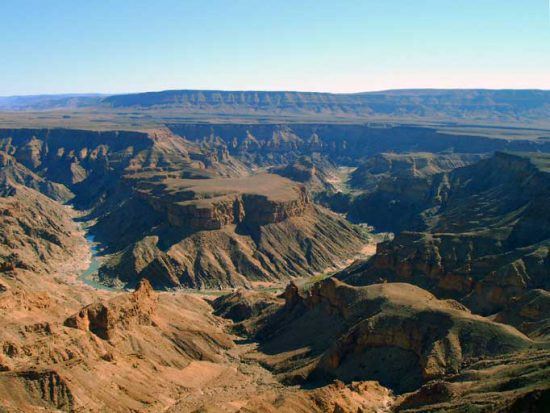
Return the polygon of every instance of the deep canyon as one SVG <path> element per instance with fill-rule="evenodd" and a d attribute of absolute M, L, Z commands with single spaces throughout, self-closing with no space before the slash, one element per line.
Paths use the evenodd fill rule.
<path fill-rule="evenodd" d="M 254 92 L 177 91 L 101 97 L 41 98 L 0 101 L 0 364 L 0 410 L 11 412 L 56 411 L 81 412 L 430 412 L 543 412 L 550 400 L 550 130 L 543 124 L 550 114 L 549 92 L 495 93 L 480 90 L 346 95 Z"/>

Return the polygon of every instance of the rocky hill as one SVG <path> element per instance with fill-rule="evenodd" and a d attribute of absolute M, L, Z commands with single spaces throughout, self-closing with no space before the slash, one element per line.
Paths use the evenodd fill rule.
<path fill-rule="evenodd" d="M 373 224 L 396 232 L 411 229 L 417 232 L 403 231 L 392 241 L 380 244 L 376 254 L 371 261 L 351 267 L 338 276 L 342 279 L 354 284 L 370 284 L 382 280 L 411 282 L 426 288 L 439 296 L 460 299 L 475 311 L 487 314 L 502 310 L 529 289 L 538 288 L 548 289 L 550 223 L 548 219 L 550 184 L 547 155 L 498 153 L 492 157 L 466 167 L 436 175 L 413 188 L 408 181 L 390 188 L 383 187 L 366 199 L 365 217 Z M 409 211 L 405 220 L 400 213 L 404 210 Z M 375 209 L 377 214 L 366 213 Z"/>
<path fill-rule="evenodd" d="M 34 189 L 55 200 L 64 203 L 70 200 L 74 196 L 71 192 L 65 185 L 49 181 L 36 174 L 20 163 L 13 157 L 4 152 L 0 151 L 0 185 L 5 192 L 10 186 L 19 185 Z"/>
<path fill-rule="evenodd" d="M 334 183 L 338 178 L 335 178 L 336 172 L 336 167 L 324 158 L 319 156 L 301 156 L 290 164 L 271 167 L 269 172 L 286 177 L 294 181 L 302 183 L 306 186 L 309 192 L 315 195 L 326 192 L 335 192 L 337 189 Z"/>
<path fill-rule="evenodd" d="M 237 361 L 229 353 L 235 346 L 232 337 L 224 331 L 223 322 L 212 316 L 210 306 L 200 298 L 186 295 L 175 296 L 155 293 L 147 282 L 142 282 L 134 292 L 119 294 L 96 292 L 79 284 L 69 283 L 57 272 L 58 280 L 50 276 L 37 277 L 34 273 L 18 268 L 13 279 L 1 278 L 4 288 L 0 294 L 0 320 L 3 328 L 0 337 L 0 395 L 3 410 L 16 412 L 53 411 L 156 411 L 166 409 L 175 404 L 185 394 L 182 411 L 189 411 L 202 405 L 228 403 L 236 396 L 245 399 L 258 393 L 230 383 L 253 388 L 252 380 L 261 377 L 261 373 L 242 374 L 237 371 Z M 198 402 L 192 400 L 198 389 L 218 395 Z"/>
<path fill-rule="evenodd" d="M 490 408 L 501 408 L 519 403 L 522 398 L 536 397 L 538 389 L 548 390 L 548 384 L 540 380 L 547 368 L 542 365 L 547 351 L 513 328 L 470 313 L 468 309 L 454 300 L 439 300 L 426 291 L 409 284 L 389 283 L 358 287 L 353 287 L 330 277 L 313 286 L 311 290 L 301 290 L 293 284 L 289 285 L 284 294 L 285 303 L 270 300 L 264 296 L 238 293 L 215 300 L 214 308 L 230 317 L 238 308 L 255 310 L 239 313 L 237 329 L 260 342 L 259 347 L 245 355 L 249 361 L 259 361 L 274 373 L 282 382 L 301 383 L 307 388 L 319 386 L 335 378 L 354 385 L 369 380 L 375 380 L 392 389 L 395 394 L 406 393 L 394 401 L 392 408 L 397 411 L 439 403 L 458 409 L 465 399 L 466 385 L 461 386 L 458 377 L 469 377 L 468 384 L 473 390 L 469 397 Z M 484 384 L 494 389 L 506 382 L 514 372 L 523 379 L 514 382 L 493 401 L 481 389 Z M 485 371 L 497 367 L 503 370 L 488 380 L 483 377 Z M 529 371 L 537 366 L 542 369 L 534 376 L 529 377 Z M 514 360 L 514 367 L 506 366 L 505 359 Z"/>

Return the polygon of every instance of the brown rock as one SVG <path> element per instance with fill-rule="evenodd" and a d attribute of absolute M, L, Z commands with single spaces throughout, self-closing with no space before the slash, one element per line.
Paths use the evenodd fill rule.
<path fill-rule="evenodd" d="M 76 314 L 65 320 L 65 326 L 79 329 L 85 331 L 89 331 L 101 338 L 106 340 L 110 340 L 114 338 L 119 330 L 126 328 L 131 324 L 152 325 L 152 316 L 156 307 L 157 297 L 150 284 L 147 280 L 142 280 L 134 292 L 129 296 L 124 295 L 115 298 L 105 303 L 97 303 L 91 304 L 85 307 Z"/>

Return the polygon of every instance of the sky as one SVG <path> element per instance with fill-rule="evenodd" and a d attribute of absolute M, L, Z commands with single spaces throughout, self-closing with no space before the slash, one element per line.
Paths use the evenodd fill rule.
<path fill-rule="evenodd" d="M 405 88 L 529 88 L 550 89 L 550 0 L 287 0 L 148 0 L 0 0 L 0 96 L 63 93 L 120 93 L 174 89 L 277 90 L 351 92 Z"/>

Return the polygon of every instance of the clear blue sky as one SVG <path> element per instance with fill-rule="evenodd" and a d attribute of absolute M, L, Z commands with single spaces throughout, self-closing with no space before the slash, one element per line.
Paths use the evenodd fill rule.
<path fill-rule="evenodd" d="M 0 0 L 0 95 L 81 92 L 113 93 L 170 89 L 283 90 L 300 90 L 346 92 L 401 88 L 424 87 L 550 88 L 550 17 L 548 0 L 333 0 L 289 1 L 217 0 Z"/>

